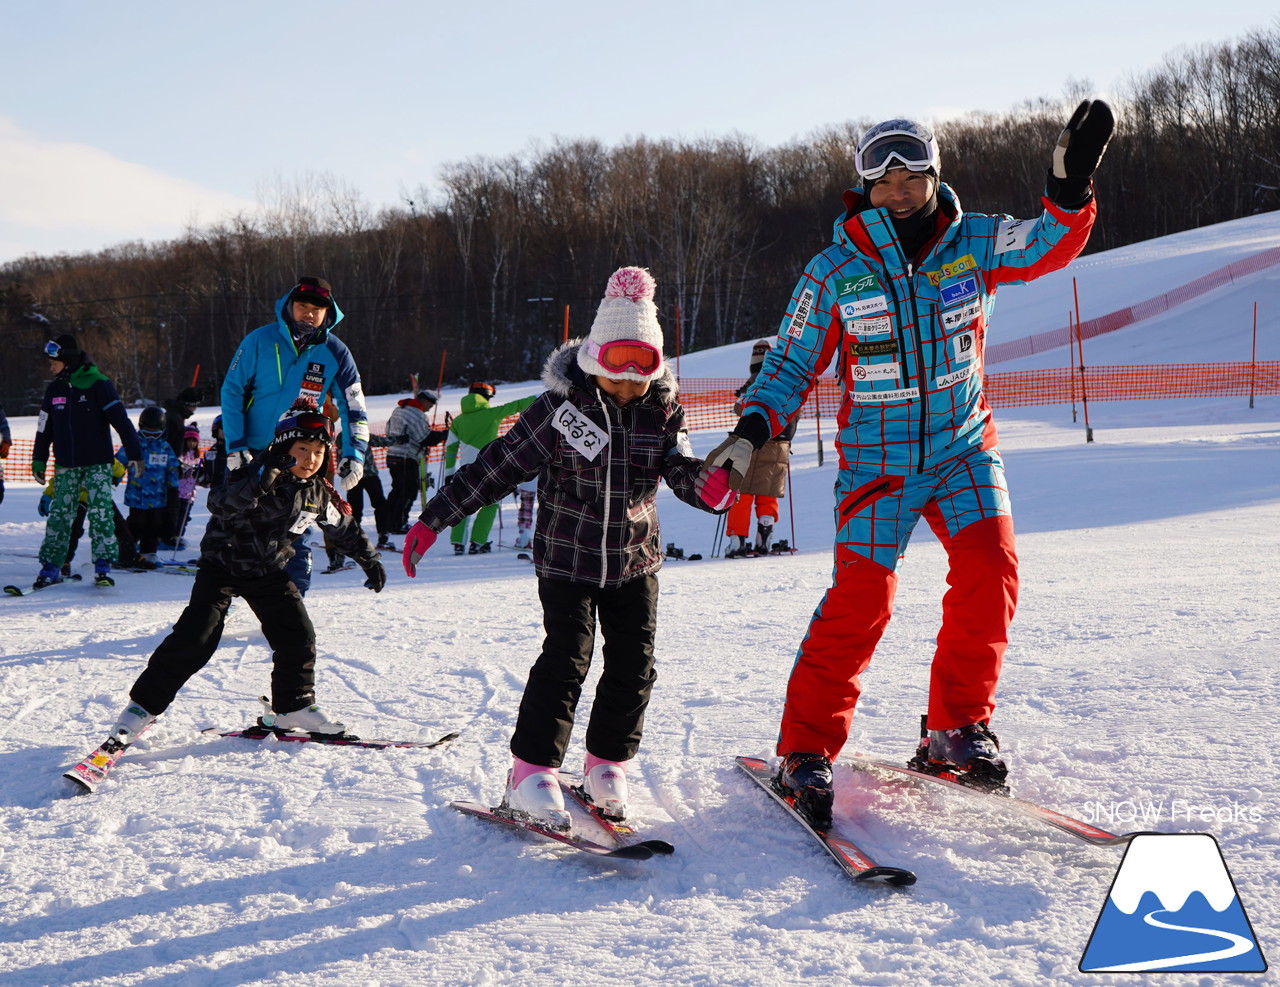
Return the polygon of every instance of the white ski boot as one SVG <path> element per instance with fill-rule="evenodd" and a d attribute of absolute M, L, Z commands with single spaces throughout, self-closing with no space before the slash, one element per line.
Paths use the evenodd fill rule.
<path fill-rule="evenodd" d="M 559 768 L 535 765 L 513 757 L 513 762 L 501 807 L 518 817 L 527 819 L 550 829 L 567 833 L 571 827 L 571 817 L 565 806 L 559 780 Z"/>
<path fill-rule="evenodd" d="M 313 704 L 292 712 L 280 714 L 268 711 L 263 714 L 262 721 L 263 725 L 269 728 L 283 730 L 293 730 L 319 734 L 341 734 L 345 732 L 344 724 L 331 720 L 317 704 Z"/>
<path fill-rule="evenodd" d="M 602 815 L 614 821 L 624 821 L 627 810 L 628 786 L 626 775 L 626 762 L 608 761 L 588 753 L 585 761 L 583 790 Z"/>
<path fill-rule="evenodd" d="M 129 746 L 156 721 L 157 717 L 151 714 L 136 703 L 130 703 L 122 713 L 110 733 L 110 737 L 122 746 Z"/>

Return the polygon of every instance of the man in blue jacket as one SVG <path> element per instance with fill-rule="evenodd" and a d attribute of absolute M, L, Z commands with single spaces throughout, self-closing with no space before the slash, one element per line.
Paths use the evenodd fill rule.
<path fill-rule="evenodd" d="M 320 407 L 331 394 L 340 415 L 342 433 L 337 478 L 344 491 L 353 487 L 362 479 L 369 435 L 367 416 L 359 372 L 349 348 L 332 333 L 343 318 L 328 281 L 304 276 L 275 303 L 275 321 L 250 332 L 238 347 L 221 389 L 222 425 L 226 442 L 228 474 L 248 464 L 253 454 L 269 447 L 278 418 L 300 398 L 312 398 Z M 310 585 L 311 553 L 303 532 L 294 542 L 295 554 L 286 571 L 304 595 Z"/>

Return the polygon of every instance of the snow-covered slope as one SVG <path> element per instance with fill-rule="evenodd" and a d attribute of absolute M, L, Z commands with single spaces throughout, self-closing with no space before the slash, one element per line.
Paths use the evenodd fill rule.
<path fill-rule="evenodd" d="M 269 650 L 253 617 L 239 607 L 215 657 L 95 797 L 68 798 L 58 774 L 100 738 L 126 699 L 126 690 L 187 600 L 187 576 L 122 573 L 114 590 L 72 585 L 0 602 L 0 807 L 0 982 L 7 984 L 841 984 L 898 985 L 1083 983 L 1076 967 L 1115 876 L 1121 850 L 1089 847 L 1015 816 L 981 811 L 960 796 L 842 769 L 837 812 L 847 833 L 877 858 L 917 870 L 920 882 L 906 891 L 854 886 L 731 765 L 735 753 L 770 757 L 788 671 L 799 639 L 829 577 L 831 454 L 820 468 L 812 421 L 799 435 L 780 535 L 802 549 L 795 557 L 667 563 L 662 573 L 658 682 L 633 780 L 636 825 L 678 846 L 673 858 L 607 864 L 507 833 L 447 808 L 450 798 L 497 799 L 518 699 L 543 635 L 533 574 L 511 551 L 455 559 L 440 545 L 412 582 L 393 563 L 382 595 L 362 589 L 358 571 L 317 577 L 308 601 L 319 636 L 320 699 L 360 733 L 423 739 L 460 729 L 458 741 L 433 751 L 372 751 L 214 739 L 200 730 L 249 723 L 270 671 Z M 1280 777 L 1273 748 L 1280 689 L 1275 666 L 1280 515 L 1280 399 L 1265 397 L 1251 410 L 1244 399 L 1093 405 L 1094 444 L 1066 406 L 1010 410 L 999 415 L 1020 538 L 1023 590 L 995 718 L 1019 793 L 1110 829 L 1213 832 L 1265 952 L 1280 940 L 1280 901 L 1274 892 L 1280 848 Z M 912 751 L 945 582 L 940 546 L 922 529 L 904 562 L 896 616 L 865 681 L 850 748 L 899 759 Z M 1080 266 L 1100 315 L 1280 240 L 1275 214 L 1087 258 Z M 1271 275 L 1092 343 L 1094 363 L 1217 361 L 1240 345 L 1217 306 L 1260 301 L 1260 356 L 1280 358 L 1280 289 Z M 43 527 L 34 484 L 11 484 L 0 510 L 0 582 L 30 582 Z M 1012 338 L 1054 326 L 1066 310 L 1059 283 L 1002 289 L 992 338 Z M 710 556 L 716 522 L 662 494 L 664 541 Z M 684 376 L 744 375 L 749 343 L 683 357 Z M 1195 984 L 1258 983 L 1267 978 L 1213 974 Z M 373 417 L 384 421 L 397 396 L 373 398 Z M 510 542 L 515 508 L 507 502 L 500 535 Z M 500 399 L 536 391 L 532 383 L 501 388 Z M 1088 983 L 1129 983 L 1122 975 L 1100 974 Z M 581 730 L 568 764 L 581 764 Z"/>

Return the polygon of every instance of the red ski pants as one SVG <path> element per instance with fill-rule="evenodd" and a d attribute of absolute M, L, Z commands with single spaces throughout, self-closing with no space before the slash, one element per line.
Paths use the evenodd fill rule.
<path fill-rule="evenodd" d="M 942 622 L 931 667 L 928 715 L 928 729 L 948 729 L 990 718 L 1018 592 L 1017 564 L 1012 519 L 1006 512 L 975 520 L 951 534 L 944 501 L 930 500 L 905 516 L 911 523 L 922 514 L 944 546 L 948 559 L 948 589 L 942 600 Z M 862 546 L 840 541 L 837 545 L 833 582 L 813 616 L 789 679 L 777 753 L 810 752 L 836 757 L 847 740 L 860 690 L 860 678 L 891 618 L 897 572 L 862 555 Z M 901 498 L 901 478 L 879 493 Z"/>

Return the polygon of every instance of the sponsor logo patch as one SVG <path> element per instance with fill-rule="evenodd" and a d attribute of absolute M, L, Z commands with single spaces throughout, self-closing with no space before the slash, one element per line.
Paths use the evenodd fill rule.
<path fill-rule="evenodd" d="M 856 319 L 870 314 L 888 311 L 887 298 L 883 295 L 866 297 L 840 303 L 840 314 L 843 319 Z"/>
<path fill-rule="evenodd" d="M 786 333 L 796 339 L 803 337 L 804 328 L 813 304 L 813 293 L 811 289 L 805 289 L 801 294 Z"/>
<path fill-rule="evenodd" d="M 974 371 L 974 366 L 970 365 L 957 371 L 945 375 L 936 379 L 935 382 L 936 388 L 947 388 L 970 378 Z"/>
<path fill-rule="evenodd" d="M 889 364 L 867 365 L 858 364 L 851 367 L 850 372 L 851 377 L 856 381 L 898 378 L 900 374 L 900 363 L 890 363 Z"/>
<path fill-rule="evenodd" d="M 856 357 L 884 355 L 897 353 L 897 345 L 894 341 L 860 342 L 855 340 L 849 343 L 849 352 L 851 356 Z"/>
<path fill-rule="evenodd" d="M 978 292 L 976 276 L 970 275 L 959 280 L 945 285 L 940 288 L 940 295 L 941 301 L 944 306 L 954 305 L 975 297 Z"/>
<path fill-rule="evenodd" d="M 845 324 L 847 332 L 860 336 L 880 336 L 892 333 L 893 325 L 891 317 L 887 315 L 863 319 L 848 320 Z"/>
<path fill-rule="evenodd" d="M 325 384 L 324 368 L 319 362 L 311 362 L 303 376 L 298 397 L 309 397 L 317 400 L 319 405 L 319 395 L 323 392 Z"/>
<path fill-rule="evenodd" d="M 938 286 L 943 281 L 972 271 L 976 271 L 978 266 L 972 254 L 967 254 L 944 266 L 939 270 L 925 273 L 931 284 Z"/>
<path fill-rule="evenodd" d="M 945 329 L 951 330 L 970 322 L 981 313 L 981 301 L 975 300 L 959 308 L 948 311 L 942 312 L 942 322 Z"/>
<path fill-rule="evenodd" d="M 856 278 L 841 279 L 836 282 L 837 297 L 842 298 L 848 295 L 859 294 L 872 291 L 884 291 L 876 274 L 870 273 Z"/>
<path fill-rule="evenodd" d="M 976 339 L 974 334 L 970 332 L 965 332 L 956 335 L 951 341 L 953 362 L 957 363 L 971 361 L 976 355 Z"/>
<path fill-rule="evenodd" d="M 850 396 L 852 401 L 856 403 L 888 403 L 912 400 L 918 398 L 919 394 L 918 388 L 906 388 L 883 391 L 865 391 L 853 392 Z"/>

